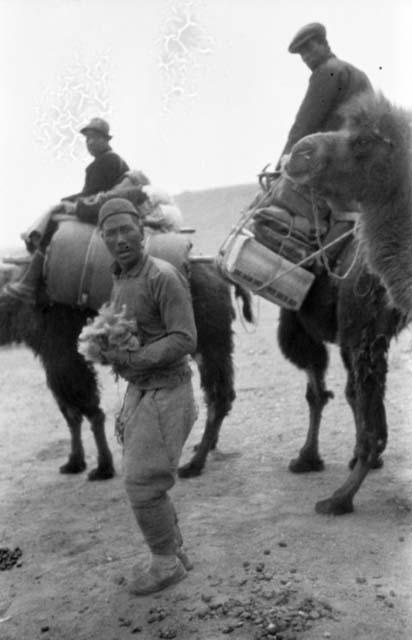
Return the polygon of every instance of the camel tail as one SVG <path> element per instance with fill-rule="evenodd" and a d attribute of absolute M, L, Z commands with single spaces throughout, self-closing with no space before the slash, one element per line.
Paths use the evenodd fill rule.
<path fill-rule="evenodd" d="M 242 310 L 243 316 L 246 321 L 250 323 L 254 323 L 255 319 L 254 314 L 252 308 L 252 298 L 251 294 L 247 290 L 237 283 L 233 283 L 235 291 L 235 297 L 242 300 Z"/>

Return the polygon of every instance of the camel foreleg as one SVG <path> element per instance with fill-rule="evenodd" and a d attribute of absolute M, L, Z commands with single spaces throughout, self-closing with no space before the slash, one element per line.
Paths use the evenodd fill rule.
<path fill-rule="evenodd" d="M 375 465 L 386 445 L 387 437 L 387 427 L 384 403 L 384 397 L 387 368 L 387 351 L 390 343 L 385 336 L 371 337 L 371 328 L 364 333 L 361 347 L 352 352 L 351 359 L 353 370 L 353 388 L 354 396 L 352 400 L 354 413 L 357 423 L 356 461 L 348 478 L 343 484 L 330 498 L 320 501 L 316 505 L 316 512 L 321 513 L 338 515 L 353 512 L 353 500 L 370 469 Z"/>
<path fill-rule="evenodd" d="M 333 397 L 333 393 L 325 389 L 324 373 L 313 369 L 307 369 L 308 380 L 306 397 L 309 407 L 309 426 L 305 442 L 299 452 L 298 457 L 292 460 L 289 465 L 290 472 L 299 473 L 314 471 L 322 471 L 324 468 L 324 463 L 319 453 L 319 433 L 322 415 L 323 410 L 329 399 Z"/>

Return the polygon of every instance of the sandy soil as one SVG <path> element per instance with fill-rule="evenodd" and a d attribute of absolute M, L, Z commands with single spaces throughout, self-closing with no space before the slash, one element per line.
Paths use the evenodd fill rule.
<path fill-rule="evenodd" d="M 4 640 L 122 640 L 130 638 L 177 638 L 185 640 L 253 639 L 263 637 L 346 640 L 409 640 L 412 636 L 412 500 L 411 431 L 412 333 L 408 330 L 391 349 L 387 401 L 390 436 L 383 469 L 370 474 L 357 497 L 355 514 L 329 518 L 314 513 L 315 501 L 330 494 L 344 480 L 354 441 L 352 418 L 343 396 L 344 376 L 336 348 L 332 348 L 328 382 L 336 397 L 326 408 L 320 446 L 327 466 L 323 473 L 293 476 L 286 467 L 303 442 L 307 421 L 304 377 L 280 356 L 276 343 L 277 308 L 260 300 L 258 327 L 248 334 L 240 321 L 235 322 L 237 401 L 222 430 L 219 453 L 210 456 L 203 476 L 178 483 L 173 491 L 188 549 L 196 567 L 182 583 L 153 597 L 135 598 L 128 595 L 124 581 L 136 559 L 145 553 L 129 509 L 121 480 L 121 453 L 113 435 L 113 416 L 118 407 L 123 389 L 106 370 L 100 369 L 104 408 L 108 413 L 107 428 L 118 472 L 116 479 L 90 484 L 85 474 L 69 477 L 57 473 L 69 450 L 68 431 L 45 385 L 44 372 L 28 349 L 1 349 L 0 459 L 2 474 L 0 489 L 0 547 L 22 548 L 21 566 L 0 572 L 0 637 Z M 202 431 L 204 408 L 184 451 L 185 461 Z M 83 433 L 90 468 L 94 463 L 95 449 L 87 424 Z M 196 374 L 195 381 L 198 397 L 202 403 Z"/>

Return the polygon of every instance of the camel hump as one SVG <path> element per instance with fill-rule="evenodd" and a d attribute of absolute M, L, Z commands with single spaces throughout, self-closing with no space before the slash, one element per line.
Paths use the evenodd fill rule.
<path fill-rule="evenodd" d="M 86 307 L 97 310 L 109 299 L 112 286 L 112 267 L 113 260 L 102 239 L 99 231 L 95 226 L 74 220 L 64 220 L 59 224 L 48 249 L 44 270 L 44 274 L 48 296 L 52 301 L 73 306 Z M 149 254 L 167 261 L 186 274 L 191 241 L 187 236 L 176 233 L 160 233 L 146 236 L 146 248 Z"/>

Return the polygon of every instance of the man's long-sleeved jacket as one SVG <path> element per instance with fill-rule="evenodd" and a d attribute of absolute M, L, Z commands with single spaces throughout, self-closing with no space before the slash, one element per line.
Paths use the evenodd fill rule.
<path fill-rule="evenodd" d="M 117 369 L 119 374 L 142 389 L 171 388 L 182 382 L 190 379 L 191 374 L 187 356 L 195 351 L 197 342 L 197 334 L 188 282 L 185 277 L 170 264 L 162 260 L 154 258 L 146 254 L 142 262 L 126 272 L 115 270 L 114 283 L 111 298 L 119 312 L 125 304 L 127 318 L 136 322 L 136 330 L 141 346 L 138 350 L 127 353 L 126 362 Z"/>
<path fill-rule="evenodd" d="M 289 133 L 285 147 L 281 155 L 289 153 L 294 144 L 303 137 L 317 132 L 337 130 L 342 123 L 338 113 L 341 106 L 349 99 L 355 95 L 368 90 L 372 90 L 372 86 L 366 74 L 352 65 L 339 59 L 331 53 L 327 58 L 314 69 L 310 77 L 308 88 L 297 114 L 293 125 Z M 279 161 L 277 169 L 281 165 Z"/>

